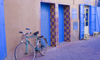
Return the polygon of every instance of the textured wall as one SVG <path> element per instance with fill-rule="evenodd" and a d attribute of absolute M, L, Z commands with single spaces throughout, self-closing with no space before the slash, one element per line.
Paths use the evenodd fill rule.
<path fill-rule="evenodd" d="M 4 0 L 4 4 L 5 14 L 5 21 L 6 31 L 6 35 L 7 49 L 7 56 L 6 60 L 14 60 L 14 51 L 15 47 L 19 44 L 21 39 L 20 39 L 22 35 L 23 34 L 19 34 L 19 31 L 29 32 L 24 29 L 27 27 L 29 27 L 32 31 L 33 32 L 40 30 L 39 29 L 39 1 L 37 0 Z M 35 39 L 31 39 L 34 40 L 32 43 L 34 44 L 35 42 Z"/>
<path fill-rule="evenodd" d="M 14 50 L 17 45 L 18 45 L 20 40 L 21 34 L 17 33 L 21 30 L 25 32 L 26 32 L 25 28 L 28 27 L 33 31 L 31 32 L 34 32 L 38 30 L 41 31 L 40 26 L 41 28 L 40 23 L 41 23 L 40 18 L 40 2 L 42 2 L 55 3 L 56 6 L 54 7 L 56 8 L 55 11 L 56 16 L 54 17 L 56 17 L 56 21 L 58 22 L 58 4 L 70 5 L 70 19 L 71 23 L 70 21 L 71 25 L 70 24 L 71 28 L 71 39 L 69 40 L 74 41 L 79 39 L 79 27 L 78 30 L 73 30 L 73 22 L 78 22 L 79 24 L 79 4 L 85 3 L 87 4 L 87 2 L 85 0 L 4 0 L 5 17 L 5 19 L 6 33 L 7 49 L 7 58 L 4 60 L 14 60 Z M 72 19 L 72 8 L 76 8 L 77 10 L 77 19 Z M 57 30 L 56 35 L 57 35 L 56 37 L 56 41 L 58 41 L 58 24 L 57 22 L 56 24 L 56 28 L 57 26 L 56 32 Z M 89 3 L 88 4 L 93 5 L 95 5 L 95 0 L 89 0 L 92 2 L 88 2 Z M 31 42 L 34 44 L 35 44 L 35 41 Z M 34 37 L 33 39 L 35 39 Z M 58 44 L 57 42 L 56 44 Z"/>

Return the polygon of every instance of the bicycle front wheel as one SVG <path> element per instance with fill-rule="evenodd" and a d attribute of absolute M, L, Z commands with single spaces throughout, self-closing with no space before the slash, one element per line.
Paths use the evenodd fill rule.
<path fill-rule="evenodd" d="M 44 56 L 45 54 L 46 56 L 48 49 L 47 51 L 48 47 L 48 44 L 46 38 L 42 37 L 43 38 L 39 38 L 39 50 L 40 54 Z"/>
<path fill-rule="evenodd" d="M 33 45 L 29 43 L 28 44 L 28 53 L 26 53 L 26 42 L 23 42 L 19 44 L 16 48 L 14 52 L 14 54 L 15 60 L 34 60 L 35 58 L 35 50 Z"/>

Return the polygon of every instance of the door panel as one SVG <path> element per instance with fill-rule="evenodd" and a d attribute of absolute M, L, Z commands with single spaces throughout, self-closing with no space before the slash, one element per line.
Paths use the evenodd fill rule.
<path fill-rule="evenodd" d="M 90 17 L 91 15 L 90 20 L 91 20 L 90 23 L 91 23 L 90 26 L 90 35 L 93 35 L 93 32 L 97 31 L 96 30 L 96 7 L 95 6 L 91 6 L 90 9 L 91 9 L 90 12 Z"/>
<path fill-rule="evenodd" d="M 47 39 L 49 47 L 51 45 L 50 40 L 50 4 L 46 3 L 41 3 L 41 35 L 42 35 Z"/>
<path fill-rule="evenodd" d="M 59 42 L 63 42 L 64 40 L 64 6 L 63 5 L 59 5 L 59 9 L 58 7 L 59 11 Z"/>
<path fill-rule="evenodd" d="M 96 31 L 99 32 L 100 32 L 100 7 L 96 7 Z"/>

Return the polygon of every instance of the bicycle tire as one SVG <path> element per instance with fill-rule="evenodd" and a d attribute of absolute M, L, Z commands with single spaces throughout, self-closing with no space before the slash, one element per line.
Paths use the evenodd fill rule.
<path fill-rule="evenodd" d="M 15 60 L 34 60 L 35 58 L 35 50 L 33 45 L 29 43 L 28 44 L 28 53 L 26 54 L 25 55 L 26 45 L 25 46 L 26 42 L 23 42 L 19 44 L 15 49 L 14 54 Z M 30 49 L 29 50 L 29 48 L 30 48 Z"/>
<path fill-rule="evenodd" d="M 47 39 L 43 37 L 41 38 L 39 38 L 39 48 L 40 48 L 41 48 L 40 50 L 39 51 L 39 52 L 42 56 L 46 55 L 48 50 L 48 46 Z M 42 48 L 40 47 L 43 47 L 42 46 L 42 44 L 44 47 L 45 44 L 45 47 Z M 43 53 L 44 48 L 46 49 Z M 43 42 L 45 43 L 40 43 Z"/>

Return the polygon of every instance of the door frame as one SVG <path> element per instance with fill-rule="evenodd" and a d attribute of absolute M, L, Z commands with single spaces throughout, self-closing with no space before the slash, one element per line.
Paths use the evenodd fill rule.
<path fill-rule="evenodd" d="M 64 31 L 63 31 L 64 35 L 63 35 L 64 40 L 63 41 L 59 41 L 59 44 L 60 42 L 63 42 L 63 41 L 70 42 L 71 40 L 70 39 L 71 39 L 71 20 L 70 20 L 70 5 L 67 4 L 58 4 L 58 16 L 59 16 L 59 7 L 60 5 L 63 6 L 63 14 L 65 14 L 65 15 L 63 15 L 64 17 L 63 19 L 64 19 L 64 22 L 66 21 L 67 23 L 62 23 L 65 24 L 63 25 Z M 68 18 L 69 18 L 68 20 L 66 19 L 65 15 L 66 15 L 65 9 L 66 10 L 66 6 L 68 8 L 69 15 Z M 59 23 L 59 20 L 58 20 L 58 23 Z M 67 28 L 69 28 L 67 29 Z M 61 36 L 59 35 L 59 36 Z M 59 19 L 59 18 L 58 19 Z M 67 24 L 68 23 L 68 24 Z M 58 25 L 59 26 L 59 25 Z M 65 25 L 65 26 L 64 26 Z M 59 29 L 58 30 L 59 30 Z M 60 33 L 60 32 L 59 32 Z M 67 35 L 66 35 L 67 34 Z M 60 39 L 59 39 L 60 40 Z"/>
<path fill-rule="evenodd" d="M 89 8 L 89 36 L 91 33 L 91 5 L 85 4 L 84 5 L 84 6 L 88 6 Z"/>
<path fill-rule="evenodd" d="M 80 25 L 79 27 L 80 29 L 79 29 L 79 40 L 84 39 L 84 30 L 81 30 L 84 29 L 84 26 L 83 25 L 84 25 L 83 21 L 81 22 L 81 17 L 79 17 L 80 18 L 80 24 L 79 25 Z M 79 6 L 81 8 L 82 5 L 84 9 L 84 6 L 88 6 L 89 7 L 89 33 L 91 35 L 91 5 L 88 4 L 81 4 Z M 81 25 L 81 23 L 83 23 L 83 25 Z M 81 14 L 79 13 L 80 15 L 79 16 L 81 16 Z M 83 19 L 84 19 L 84 16 L 83 16 Z M 81 11 L 81 10 L 78 10 Z M 81 13 L 84 14 L 84 13 Z M 82 26 L 82 27 L 81 27 Z"/>

